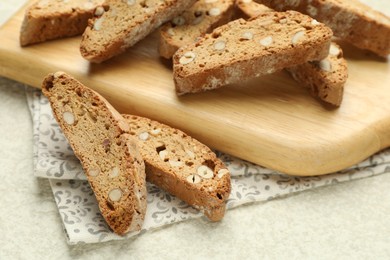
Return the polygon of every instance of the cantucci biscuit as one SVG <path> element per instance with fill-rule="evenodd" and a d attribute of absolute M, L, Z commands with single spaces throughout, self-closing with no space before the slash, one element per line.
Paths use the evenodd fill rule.
<path fill-rule="evenodd" d="M 285 12 L 268 12 L 260 15 L 255 19 L 247 21 L 239 19 L 217 28 L 211 33 L 206 35 L 195 43 L 186 46 L 178 50 L 173 57 L 174 82 L 177 94 L 194 93 L 218 88 L 225 85 L 240 82 L 244 80 L 275 72 L 284 68 L 290 67 L 310 61 L 323 59 L 328 55 L 332 34 L 331 29 L 307 16 L 294 11 Z"/>
<path fill-rule="evenodd" d="M 99 63 L 109 59 L 121 53 L 141 40 L 163 23 L 170 20 L 178 15 L 183 11 L 192 6 L 195 0 L 168 0 L 164 1 L 158 0 L 129 0 L 125 1 L 119 0 L 105 0 L 106 7 L 97 7 L 95 13 L 95 18 L 91 19 L 82 37 L 80 48 L 81 55 L 86 59 L 92 62 Z"/>
<path fill-rule="evenodd" d="M 326 102 L 335 106 L 340 106 L 343 98 L 344 88 L 348 75 L 347 63 L 343 56 L 342 48 L 336 44 L 332 42 L 328 57 L 320 61 L 309 62 L 286 69 L 293 77 L 301 85 L 309 89 L 312 95 Z M 237 6 L 248 18 L 253 18 L 262 13 L 271 11 L 273 10 L 261 4 L 252 1 L 244 0 L 237 0 Z"/>
<path fill-rule="evenodd" d="M 164 124 L 142 117 L 127 115 L 123 115 L 130 127 L 131 134 L 137 138 L 140 151 L 145 163 L 146 169 L 147 180 L 179 198 L 196 208 L 202 211 L 211 221 L 218 221 L 224 216 L 225 210 L 225 203 L 229 196 L 231 188 L 229 171 L 220 159 L 206 146 L 179 130 L 170 127 Z"/>
<path fill-rule="evenodd" d="M 198 0 L 193 6 L 161 27 L 160 31 L 159 50 L 160 55 L 165 58 L 170 59 L 179 48 L 188 44 L 195 42 L 198 37 L 213 30 L 213 29 L 230 21 L 233 15 L 234 7 L 234 0 Z"/>
<path fill-rule="evenodd" d="M 314 61 L 288 68 L 287 70 L 297 82 L 301 83 L 301 85 L 309 89 L 312 95 L 326 102 L 335 106 L 340 106 L 343 98 L 344 86 L 347 80 L 348 76 L 347 62 L 343 57 L 342 49 L 336 44 L 332 42 L 328 57 L 319 61 Z"/>
<path fill-rule="evenodd" d="M 366 5 L 357 0 L 342 1 L 340 0 L 296 0 L 292 1 L 278 0 L 255 0 L 259 3 L 264 4 L 278 11 L 295 10 L 307 14 L 330 27 L 333 31 L 335 36 L 352 44 L 359 48 L 369 50 L 381 56 L 386 56 L 390 54 L 390 18 Z"/>
<path fill-rule="evenodd" d="M 136 142 L 130 132 L 129 125 L 124 119 L 104 98 L 94 91 L 88 88 L 70 76 L 61 72 L 48 75 L 44 80 L 42 86 L 43 94 L 48 98 L 55 117 L 63 132 L 81 163 L 97 200 L 101 212 L 110 228 L 116 233 L 121 235 L 131 231 L 141 230 L 146 210 L 145 166 L 143 160 L 138 150 Z"/>
<path fill-rule="evenodd" d="M 88 22 L 88 19 L 92 18 L 96 7 L 104 2 L 104 0 L 70 0 L 66 1 L 62 0 L 41 0 L 36 2 L 27 8 L 21 28 L 20 33 L 20 46 L 26 46 L 32 44 L 60 38 L 68 37 L 82 34 L 87 26 Z"/>

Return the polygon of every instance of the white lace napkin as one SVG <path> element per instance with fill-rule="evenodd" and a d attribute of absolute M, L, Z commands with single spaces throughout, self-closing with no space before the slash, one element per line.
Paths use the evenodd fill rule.
<path fill-rule="evenodd" d="M 124 239 L 138 234 L 132 233 L 124 237 L 118 236 L 110 231 L 100 213 L 93 193 L 88 183 L 78 160 L 73 153 L 52 115 L 50 106 L 47 100 L 40 91 L 26 87 L 27 99 L 31 112 L 33 121 L 34 149 L 34 173 L 36 177 L 49 178 L 54 196 L 69 244 L 102 242 L 112 240 Z M 352 167 L 334 174 L 324 176 L 302 177 L 288 176 L 236 158 L 223 153 L 217 152 L 218 157 L 224 161 L 232 175 L 232 191 L 226 207 L 230 209 L 248 203 L 258 201 L 265 201 L 297 192 L 313 188 L 390 172 L 390 149 L 387 149 Z M 152 184 L 148 184 L 147 211 L 144 224 L 141 232 L 185 220 L 202 216 L 199 212 L 175 197 L 161 190 Z"/>

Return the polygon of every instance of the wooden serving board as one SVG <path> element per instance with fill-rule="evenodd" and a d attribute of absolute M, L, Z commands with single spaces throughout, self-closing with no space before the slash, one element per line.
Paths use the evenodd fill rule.
<path fill-rule="evenodd" d="M 23 48 L 19 47 L 19 31 L 24 12 L 22 10 L 0 29 L 0 75 L 34 86 L 39 88 L 43 78 L 49 73 L 60 70 L 68 73 L 106 97 L 120 112 L 146 116 L 184 130 L 209 146 L 238 157 L 292 175 L 318 175 L 338 171 L 357 163 L 378 151 L 390 146 L 390 62 L 349 46 L 343 45 L 349 68 L 349 78 L 345 88 L 344 100 L 340 108 L 336 109 L 327 108 L 291 79 L 287 73 L 281 72 L 260 78 L 244 84 L 231 86 L 208 92 L 177 97 L 173 86 L 171 64 L 158 56 L 157 47 L 158 36 L 155 32 L 124 54 L 103 64 L 90 64 L 80 56 L 78 48 L 80 37 L 58 40 Z"/>

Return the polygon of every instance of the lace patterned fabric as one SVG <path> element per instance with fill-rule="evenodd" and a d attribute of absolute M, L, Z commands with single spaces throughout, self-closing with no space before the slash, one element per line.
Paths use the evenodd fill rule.
<path fill-rule="evenodd" d="M 119 236 L 110 231 L 99 211 L 96 200 L 78 160 L 74 155 L 53 116 L 47 99 L 37 90 L 26 87 L 26 94 L 33 121 L 34 151 L 34 173 L 36 177 L 48 178 L 54 195 L 63 224 L 65 233 L 69 244 L 103 242 L 113 240 L 125 239 L 146 231 L 189 219 L 204 216 L 200 212 L 179 199 L 169 194 L 152 184 L 147 184 L 148 195 L 147 200 L 147 212 L 141 232 L 130 233 L 125 236 Z M 256 165 L 217 151 L 217 155 L 228 167 L 232 177 L 232 191 L 226 206 L 230 209 L 244 204 L 270 200 L 309 189 L 372 176 L 390 172 L 390 149 L 387 149 L 348 169 L 330 175 L 302 177 L 291 176 Z"/>

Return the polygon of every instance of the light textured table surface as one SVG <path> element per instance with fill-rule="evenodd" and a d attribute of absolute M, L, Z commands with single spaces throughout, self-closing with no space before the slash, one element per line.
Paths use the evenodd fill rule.
<path fill-rule="evenodd" d="M 320 188 L 264 203 L 253 204 L 228 211 L 221 223 L 211 223 L 204 219 L 197 219 L 169 226 L 165 228 L 146 233 L 129 240 L 90 245 L 68 246 L 62 230 L 60 217 L 47 179 L 34 179 L 32 169 L 32 126 L 23 88 L 9 80 L 0 78 L 0 170 L 1 175 L 0 188 L 0 259 L 184 259 L 257 259 L 261 258 L 280 259 L 302 258 L 311 259 L 390 259 L 390 174 Z M 7 6 L 16 6 L 24 0 L 15 1 L 8 0 L 0 2 L 1 20 Z M 386 1 L 367 1 L 376 7 L 389 12 L 390 4 Z"/>

